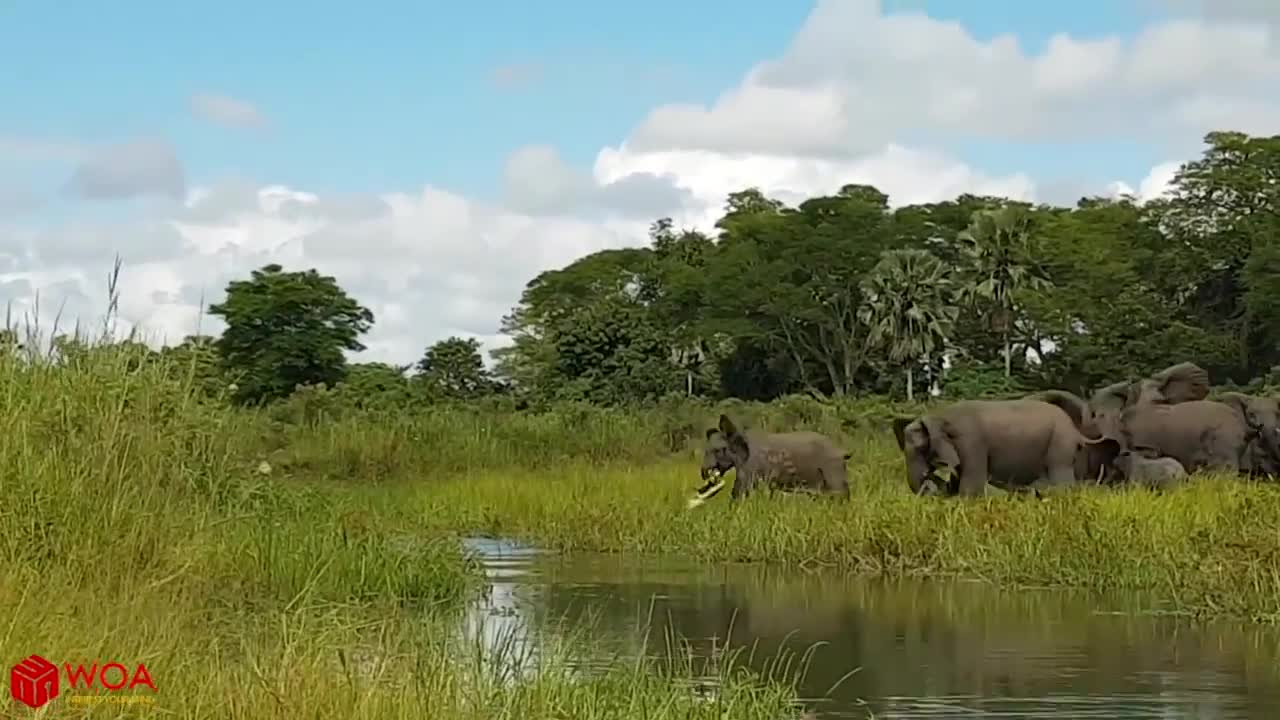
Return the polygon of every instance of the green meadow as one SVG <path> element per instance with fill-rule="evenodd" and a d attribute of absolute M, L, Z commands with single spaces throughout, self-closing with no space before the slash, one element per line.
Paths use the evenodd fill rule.
<path fill-rule="evenodd" d="M 6 699 L 6 717 L 148 716 L 262 718 L 487 718 L 779 718 L 793 712 L 786 677 L 760 679 L 736 668 L 673 662 L 622 662 L 590 677 L 574 673 L 568 663 L 579 635 L 549 642 L 534 668 L 516 677 L 502 647 L 488 652 L 456 631 L 463 604 L 484 588 L 479 568 L 462 553 L 456 535 L 397 506 L 392 493 L 370 492 L 396 475 L 405 489 L 412 474 L 429 482 L 431 472 L 413 473 L 390 440 L 412 436 L 380 429 L 361 434 L 370 446 L 334 445 L 331 432 L 310 422 L 284 423 L 267 412 L 236 410 L 193 391 L 187 368 L 175 363 L 143 363 L 126 348 L 107 348 L 60 367 L 13 355 L 0 362 L 0 452 L 4 473 L 0 528 L 0 650 L 10 665 L 34 652 L 58 665 L 120 662 L 130 670 L 145 663 L 158 691 L 123 691 L 144 701 L 114 702 L 100 690 L 69 687 L 38 712 Z M 690 691 L 690 677 L 719 676 L 719 689 L 712 703 Z"/>
<path fill-rule="evenodd" d="M 684 555 L 708 560 L 782 563 L 892 576 L 962 576 L 999 584 L 1154 590 L 1165 612 L 1271 621 L 1280 616 L 1280 488 L 1205 476 L 1172 493 L 1087 488 L 1045 501 L 995 494 L 972 502 L 910 497 L 885 419 L 900 408 L 791 399 L 770 405 L 674 406 L 631 412 L 570 406 L 553 412 L 521 413 L 496 407 L 435 407 L 412 412 L 355 409 L 325 389 L 303 392 L 265 409 L 236 409 L 195 389 L 189 366 L 141 357 L 125 346 L 110 346 L 58 365 L 14 354 L 0 360 L 0 446 L 5 488 L 0 511 L 0 606 L 7 620 L 0 643 L 8 663 L 36 653 L 55 661 L 145 663 L 159 688 L 154 706 L 87 702 L 64 687 L 56 715 L 135 716 L 162 707 L 167 715 L 237 717 L 673 718 L 777 718 L 793 712 L 788 673 L 759 677 L 723 660 L 717 667 L 623 660 L 598 676 L 570 670 L 573 639 L 553 642 L 532 673 L 516 676 L 455 631 L 466 602 L 485 588 L 479 566 L 461 552 L 459 536 L 478 534 L 524 539 L 550 549 Z M 725 493 L 691 512 L 683 504 L 697 484 L 701 432 L 723 409 L 758 427 L 812 427 L 836 434 L 851 452 L 852 501 L 758 495 L 732 508 Z M 711 672 L 721 678 L 714 702 L 690 692 L 691 678 Z"/>

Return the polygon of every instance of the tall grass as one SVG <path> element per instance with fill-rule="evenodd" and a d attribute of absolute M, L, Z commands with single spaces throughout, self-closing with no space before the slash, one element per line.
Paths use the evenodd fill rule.
<path fill-rule="evenodd" d="M 424 526 L 387 497 L 334 491 L 286 458 L 354 458 L 338 468 L 344 479 L 372 477 L 371 468 L 395 455 L 395 446 L 371 444 L 364 452 L 336 443 L 332 428 L 280 422 L 270 411 L 236 410 L 197 391 L 188 369 L 121 343 L 66 357 L 29 351 L 0 353 L 0 563 L 0 658 L 10 665 L 35 652 L 59 664 L 115 661 L 146 664 L 159 689 L 153 703 L 170 716 L 254 718 L 333 717 L 589 718 L 782 717 L 791 708 L 784 684 L 764 684 L 729 667 L 716 670 L 720 691 L 712 703 L 690 691 L 688 680 L 702 669 L 620 661 L 587 678 L 574 673 L 564 653 L 545 657 L 531 676 L 510 680 L 455 632 L 465 601 L 482 588 L 483 580 L 450 531 Z M 104 696 L 65 686 L 61 696 L 43 710 L 51 715 L 122 717 L 156 712 L 152 705 L 107 703 Z M 7 699 L 4 716 L 38 716 Z M 381 437 L 410 436 L 397 428 Z M 271 463 L 285 456 L 283 472 Z"/>
<path fill-rule="evenodd" d="M 1100 591 L 1145 590 L 1163 612 L 1202 616 L 1235 616 L 1274 623 L 1280 615 L 1280 487 L 1217 476 L 1198 476 L 1183 488 L 1161 494 L 1137 488 L 1121 490 L 1087 487 L 1045 500 L 997 494 L 965 501 L 915 497 L 908 492 L 893 441 L 871 440 L 857 447 L 851 465 L 852 498 L 846 503 L 820 498 L 755 495 L 733 508 L 723 494 L 691 512 L 683 505 L 698 483 L 697 463 L 685 457 L 634 468 L 602 468 L 583 462 L 563 465 L 557 472 L 497 470 L 420 483 L 404 491 L 425 522 L 447 529 L 518 538 L 559 550 L 673 554 L 718 561 L 778 563 L 813 567 L 824 566 L 879 576 L 947 576 L 979 579 L 1007 586 L 1076 587 Z"/>

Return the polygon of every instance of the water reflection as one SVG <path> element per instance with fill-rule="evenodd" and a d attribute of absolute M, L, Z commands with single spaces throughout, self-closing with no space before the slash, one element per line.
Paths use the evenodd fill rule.
<path fill-rule="evenodd" d="M 879 582 L 833 573 L 808 573 L 755 566 L 717 566 L 594 555 L 556 557 L 489 540 L 471 544 L 490 569 L 494 594 L 469 617 L 468 630 L 487 640 L 511 632 L 531 643 L 530 634 L 559 622 L 568 627 L 592 623 L 592 655 L 576 658 L 585 667 L 622 653 L 660 655 L 677 650 L 661 641 L 666 632 L 683 638 L 698 656 L 711 657 L 732 649 L 752 654 L 748 662 L 759 671 L 782 650 L 793 655 L 809 651 L 801 690 L 821 717 L 852 717 L 907 718 L 1258 718 L 1280 718 L 1280 638 L 1274 630 L 1226 623 L 1196 626 L 1176 618 L 1141 613 L 1154 604 L 1140 596 L 1100 600 L 1085 593 L 1058 591 L 1003 591 L 978 583 L 913 581 Z"/>

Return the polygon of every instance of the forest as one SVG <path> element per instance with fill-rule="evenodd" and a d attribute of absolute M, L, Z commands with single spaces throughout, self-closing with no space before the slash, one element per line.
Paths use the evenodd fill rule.
<path fill-rule="evenodd" d="M 1083 198 L 1071 209 L 968 194 L 940 203 L 891 207 L 890 198 L 873 186 L 849 185 L 791 208 L 750 187 L 730 195 L 713 235 L 655 220 L 646 246 L 600 251 L 531 278 L 500 328 L 513 342 L 495 352 L 488 368 L 474 339 L 451 337 L 435 342 L 412 367 L 347 360 L 376 318 L 328 276 L 269 265 L 228 286 L 226 300 L 208 309 L 228 324 L 220 337 L 197 336 L 163 350 L 164 355 L 195 356 L 211 388 L 233 387 L 236 402 L 254 404 L 282 399 L 301 386 L 350 387 L 354 401 L 366 404 L 496 401 L 519 410 L 570 402 L 628 408 L 676 398 L 765 402 L 796 394 L 832 399 L 877 396 L 901 401 L 932 393 L 942 399 L 1006 395 L 1053 387 L 1081 393 L 1183 361 L 1195 361 L 1220 385 L 1258 388 L 1280 380 L 1280 136 L 1258 137 L 1226 131 L 1207 134 L 1201 157 L 1183 164 L 1166 196 L 1141 203 L 1133 198 Z M 57 352 L 72 355 L 76 340 L 61 336 Z"/>

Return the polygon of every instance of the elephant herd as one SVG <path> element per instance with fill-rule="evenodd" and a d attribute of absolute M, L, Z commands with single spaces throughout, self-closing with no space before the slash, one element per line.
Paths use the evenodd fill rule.
<path fill-rule="evenodd" d="M 1163 489 L 1199 470 L 1223 471 L 1249 477 L 1280 476 L 1280 402 L 1273 398 L 1226 391 L 1209 398 L 1209 373 L 1192 362 L 1182 362 L 1137 381 L 1121 381 L 1098 390 L 1087 400 L 1065 390 L 1050 390 L 1011 400 L 962 400 L 916 417 L 894 417 L 892 430 L 905 461 L 908 487 L 918 495 L 973 496 L 983 494 L 988 483 L 1009 492 L 1047 492 L 1084 482 L 1114 485 L 1134 483 Z M 701 474 L 705 483 L 690 502 L 691 508 L 720 491 L 727 470 L 737 469 L 731 499 L 742 499 L 761 481 L 779 490 L 849 496 L 846 462 L 850 455 L 826 436 L 812 432 L 771 433 L 738 429 L 722 414 L 718 428 L 708 429 Z"/>

